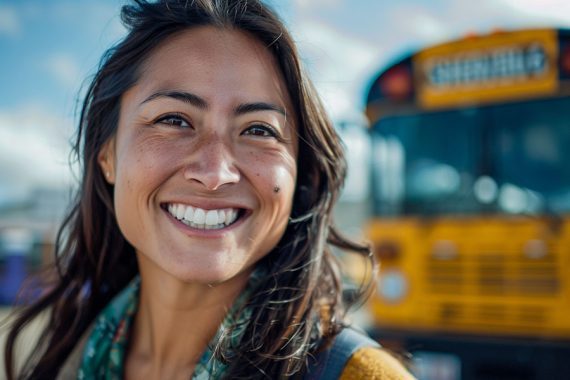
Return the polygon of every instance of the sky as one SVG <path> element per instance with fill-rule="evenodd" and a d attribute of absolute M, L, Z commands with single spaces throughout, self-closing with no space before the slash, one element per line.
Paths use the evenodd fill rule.
<path fill-rule="evenodd" d="M 119 10 L 124 1 L 114 0 L 0 0 L 0 206 L 27 199 L 34 188 L 67 188 L 76 181 L 69 168 L 70 142 L 74 134 L 77 107 L 81 92 L 96 69 L 102 53 L 125 34 L 119 18 Z M 300 49 L 303 61 L 335 122 L 347 121 L 364 125 L 363 109 L 365 93 L 372 77 L 387 65 L 403 55 L 436 43 L 472 34 L 529 27 L 570 27 L 570 0 L 401 0 L 395 1 L 373 0 L 267 0 L 288 25 Z"/>

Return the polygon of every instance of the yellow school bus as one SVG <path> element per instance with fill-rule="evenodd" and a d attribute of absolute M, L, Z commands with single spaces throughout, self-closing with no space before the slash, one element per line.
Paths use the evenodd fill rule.
<path fill-rule="evenodd" d="M 420 368 L 422 378 L 471 379 L 570 379 L 570 31 L 557 29 L 499 31 L 488 35 L 474 36 L 424 49 L 397 61 L 373 78 L 367 95 L 366 108 L 373 147 L 372 172 L 374 216 L 367 225 L 367 232 L 381 265 L 377 292 L 371 303 L 375 334 L 403 345 L 405 350 L 447 365 L 448 369 Z"/>

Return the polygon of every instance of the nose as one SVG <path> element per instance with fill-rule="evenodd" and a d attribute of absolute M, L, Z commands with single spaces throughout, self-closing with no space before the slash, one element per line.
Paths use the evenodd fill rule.
<path fill-rule="evenodd" d="M 208 190 L 216 190 L 224 185 L 236 183 L 240 180 L 240 173 L 238 169 L 235 165 L 235 159 L 226 143 L 221 138 L 212 137 L 198 142 L 195 150 L 190 155 L 190 159 L 184 170 L 184 175 L 185 179 L 201 184 Z"/>

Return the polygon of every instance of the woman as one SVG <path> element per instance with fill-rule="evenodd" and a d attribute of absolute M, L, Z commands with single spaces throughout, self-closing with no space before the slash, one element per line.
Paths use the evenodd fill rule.
<path fill-rule="evenodd" d="M 83 181 L 73 209 L 58 234 L 56 268 L 50 289 L 37 301 L 22 311 L 12 326 L 6 345 L 6 367 L 9 378 L 163 378 L 330 378 L 333 366 L 347 378 L 381 373 L 406 378 L 410 375 L 391 357 L 378 348 L 359 348 L 373 343 L 342 328 L 344 312 L 338 268 L 328 246 L 351 250 L 372 259 L 368 248 L 343 239 L 332 227 L 331 213 L 344 178 L 345 168 L 340 142 L 300 65 L 293 41 L 277 17 L 263 4 L 254 0 L 218 0 L 162 1 L 151 3 L 140 1 L 123 8 L 122 18 L 130 31 L 124 40 L 106 53 L 83 103 L 75 151 L 83 164 Z M 13 355 L 16 338 L 27 324 L 48 309 L 49 320 L 37 348 L 23 369 L 17 373 Z"/>

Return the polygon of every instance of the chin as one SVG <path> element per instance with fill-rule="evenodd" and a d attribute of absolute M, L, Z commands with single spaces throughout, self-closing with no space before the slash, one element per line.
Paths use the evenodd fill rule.
<path fill-rule="evenodd" d="M 250 273 L 248 269 L 236 269 L 228 268 L 228 265 L 208 265 L 204 266 L 200 265 L 194 265 L 190 268 L 182 268 L 178 266 L 166 271 L 180 281 L 189 284 L 195 284 L 214 285 L 224 283 L 238 278 L 246 273 Z"/>
<path fill-rule="evenodd" d="M 249 256 L 238 250 L 232 249 L 215 250 L 210 247 L 195 247 L 190 251 L 164 244 L 161 252 L 157 250 L 148 255 L 137 250 L 140 271 L 142 275 L 146 275 L 157 278 L 171 278 L 187 284 L 203 284 L 208 285 L 219 284 L 233 280 L 239 281 L 240 276 L 249 274 L 256 262 L 255 257 Z M 202 252 L 209 252 L 207 255 Z"/>

